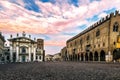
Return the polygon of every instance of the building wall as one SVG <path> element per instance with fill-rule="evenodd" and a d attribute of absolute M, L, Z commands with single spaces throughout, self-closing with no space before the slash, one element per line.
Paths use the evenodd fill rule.
<path fill-rule="evenodd" d="M 10 42 L 11 46 L 10 44 L 11 49 L 10 47 L 11 55 L 11 62 L 22 62 L 22 56 L 25 56 L 25 62 L 27 62 L 32 61 L 31 58 L 31 54 L 33 54 L 33 61 L 35 61 L 36 59 L 36 53 L 37 45 L 35 43 L 33 44 L 29 42 L 30 43 L 23 42 L 25 41 L 21 42 L 17 41 L 19 42 Z M 25 47 L 25 53 L 22 52 L 22 48 Z M 16 58 L 15 61 L 13 60 L 14 52 L 16 56 L 14 57 Z"/>
<path fill-rule="evenodd" d="M 109 51 L 110 55 L 113 55 L 113 52 L 116 48 L 117 38 L 119 34 L 120 31 L 120 28 L 118 28 L 119 30 L 117 32 L 113 32 L 113 27 L 116 21 L 120 26 L 120 13 L 119 15 L 117 11 L 114 13 L 112 13 L 99 21 L 98 22 L 91 26 L 90 27 L 79 34 L 68 40 L 66 44 L 67 46 L 67 53 L 69 54 L 69 58 L 73 58 L 71 59 L 72 61 L 74 57 L 75 60 L 81 60 L 81 55 L 82 55 L 84 59 L 83 60 L 85 61 L 89 61 L 90 60 L 89 58 L 91 57 L 89 57 L 92 53 L 92 61 L 96 60 L 97 58 L 97 61 L 103 60 L 104 57 L 106 61 L 106 54 L 107 56 Z M 99 31 L 100 31 L 100 35 L 98 36 L 96 36 L 96 32 Z M 111 56 L 109 60 L 111 61 L 113 60 Z M 87 37 L 89 36 L 89 38 L 87 41 Z M 86 57 L 88 57 L 88 59 L 86 60 Z M 97 53 L 97 57 L 96 59 L 96 55 Z M 87 46 L 89 47 L 86 47 Z M 86 49 L 87 48 L 89 49 Z M 76 58 L 78 59 L 75 59 Z"/>
<path fill-rule="evenodd" d="M 38 49 L 37 56 L 39 56 L 39 58 L 41 58 L 42 59 L 42 61 L 45 61 L 45 50 L 44 50 L 44 40 L 43 39 L 37 39 L 37 49 Z M 40 57 L 41 56 L 41 57 Z"/>
<path fill-rule="evenodd" d="M 0 62 L 4 61 L 3 60 L 3 55 L 4 51 L 3 53 L 4 49 L 4 44 L 5 40 L 1 32 L 0 33 Z"/>
<path fill-rule="evenodd" d="M 44 40 L 42 39 L 37 39 L 37 47 L 44 50 Z"/>
<path fill-rule="evenodd" d="M 61 48 L 61 57 L 63 61 L 67 61 L 68 60 L 68 56 L 69 54 L 67 52 L 67 48 L 65 46 L 62 50 Z"/>
<path fill-rule="evenodd" d="M 53 55 L 49 55 L 48 53 L 45 57 L 45 61 L 53 61 Z"/>

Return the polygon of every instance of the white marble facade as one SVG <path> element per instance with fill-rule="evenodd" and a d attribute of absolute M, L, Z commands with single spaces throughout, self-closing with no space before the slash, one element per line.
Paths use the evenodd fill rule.
<path fill-rule="evenodd" d="M 29 38 L 25 36 L 25 33 L 23 33 L 23 34 L 20 38 L 18 34 L 17 33 L 17 37 L 13 38 L 11 34 L 11 38 L 9 39 L 8 39 L 10 43 L 10 61 L 13 62 L 26 62 L 39 61 L 43 61 L 42 57 L 43 59 L 43 55 L 42 54 L 44 53 L 38 54 L 36 53 L 38 53 L 37 50 L 37 44 L 36 40 L 32 40 L 30 36 L 29 37 Z M 41 52 L 44 52 L 44 50 L 41 50 Z"/>

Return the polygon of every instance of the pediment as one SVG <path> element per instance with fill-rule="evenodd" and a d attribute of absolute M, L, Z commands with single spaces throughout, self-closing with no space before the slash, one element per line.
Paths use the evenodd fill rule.
<path fill-rule="evenodd" d="M 9 41 L 20 42 L 35 42 L 35 41 L 29 38 L 25 37 L 20 37 L 16 38 L 8 39 Z"/>

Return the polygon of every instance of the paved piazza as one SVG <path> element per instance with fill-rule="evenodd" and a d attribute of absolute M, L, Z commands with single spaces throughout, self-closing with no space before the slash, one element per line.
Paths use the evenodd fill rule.
<path fill-rule="evenodd" d="M 34 62 L 36 63 L 23 63 L 7 64 L 0 64 L 0 80 L 120 80 L 120 63 L 101 63 L 93 62 L 95 63 L 87 62 L 56 62 L 38 62 L 40 63 Z"/>

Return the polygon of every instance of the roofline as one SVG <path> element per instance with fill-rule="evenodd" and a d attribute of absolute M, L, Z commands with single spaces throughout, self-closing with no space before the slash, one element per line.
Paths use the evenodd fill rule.
<path fill-rule="evenodd" d="M 27 37 L 15 37 L 17 38 L 6 39 L 9 41 L 13 41 L 15 39 L 21 38 L 25 38 L 30 40 L 34 42 L 37 42 Z"/>
<path fill-rule="evenodd" d="M 103 18 L 95 23 L 91 26 L 81 32 L 75 36 L 67 40 L 67 43 L 77 38 L 90 31 L 102 24 L 107 21 L 110 20 L 111 16 L 113 13 L 109 14 L 111 15 L 108 15 L 104 18 Z"/>

